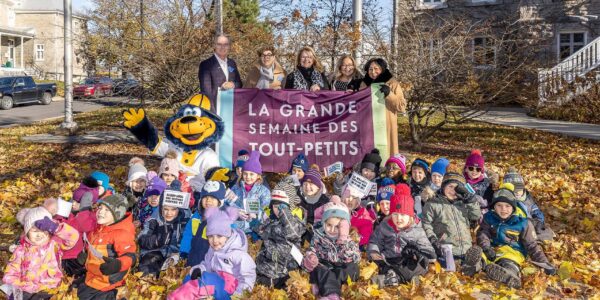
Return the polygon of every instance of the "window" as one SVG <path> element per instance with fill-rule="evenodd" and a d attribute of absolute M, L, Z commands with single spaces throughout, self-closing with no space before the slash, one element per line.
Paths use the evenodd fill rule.
<path fill-rule="evenodd" d="M 473 62 L 476 66 L 491 67 L 495 66 L 496 56 L 496 49 L 493 40 L 489 37 L 477 37 L 473 39 Z"/>
<path fill-rule="evenodd" d="M 42 44 L 36 44 L 35 47 L 36 47 L 36 51 L 35 55 L 36 61 L 43 61 L 44 59 L 44 45 Z"/>
<path fill-rule="evenodd" d="M 443 8 L 447 7 L 446 0 L 417 0 L 418 2 L 419 8 L 425 9 L 436 8 Z"/>
<path fill-rule="evenodd" d="M 567 33 L 559 33 L 558 52 L 558 57 L 561 61 L 568 57 L 577 51 L 585 46 L 586 42 L 586 36 L 585 32 L 571 32 Z"/>

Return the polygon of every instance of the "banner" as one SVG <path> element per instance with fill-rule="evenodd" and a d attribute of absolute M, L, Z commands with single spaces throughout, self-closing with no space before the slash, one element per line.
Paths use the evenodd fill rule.
<path fill-rule="evenodd" d="M 315 163 L 320 166 L 327 166 L 339 161 L 345 166 L 351 166 L 358 162 L 374 148 L 379 148 L 382 157 L 389 157 L 388 150 L 385 101 L 382 93 L 375 87 L 352 93 L 330 91 L 314 92 L 291 90 L 274 90 L 240 89 L 220 91 L 217 98 L 217 113 L 225 121 L 225 134 L 215 148 L 219 154 L 221 166 L 228 167 L 235 161 L 238 151 L 242 149 L 257 150 L 262 154 L 260 160 L 264 172 L 288 172 L 292 160 L 302 151 L 311 163 Z"/>

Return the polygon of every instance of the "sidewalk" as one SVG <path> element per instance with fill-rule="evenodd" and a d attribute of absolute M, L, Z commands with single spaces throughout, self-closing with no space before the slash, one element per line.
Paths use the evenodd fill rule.
<path fill-rule="evenodd" d="M 540 119 L 533 117 L 527 115 L 525 109 L 518 107 L 493 107 L 485 114 L 474 119 L 476 120 L 489 123 L 516 127 L 533 129 L 551 132 L 568 136 L 596 140 L 600 140 L 600 125 L 572 122 L 549 120 Z"/>

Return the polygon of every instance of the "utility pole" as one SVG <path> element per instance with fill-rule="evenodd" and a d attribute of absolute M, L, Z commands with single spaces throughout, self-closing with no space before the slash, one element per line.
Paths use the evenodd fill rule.
<path fill-rule="evenodd" d="M 399 17 L 398 12 L 399 9 L 398 4 L 398 0 L 393 0 L 393 19 L 391 37 L 391 59 L 390 63 L 392 72 L 397 72 L 397 50 L 398 52 L 397 46 L 399 37 L 398 32 L 398 21 Z"/>
<path fill-rule="evenodd" d="M 143 51 L 144 47 L 144 0 L 140 0 L 140 51 Z M 145 105 L 145 101 L 144 76 L 144 69 L 143 64 L 140 64 L 140 102 L 143 107 Z"/>
<path fill-rule="evenodd" d="M 357 43 L 358 45 L 354 51 L 353 55 L 356 61 L 357 65 L 361 64 L 362 51 L 361 51 L 363 47 L 362 42 L 362 0 L 353 0 L 353 8 L 352 19 L 353 25 L 357 28 L 359 36 Z"/>
<path fill-rule="evenodd" d="M 216 10 L 215 15 L 216 13 L 216 36 L 222 35 L 223 33 L 223 0 L 217 0 L 215 1 L 216 5 L 215 10 Z"/>
<path fill-rule="evenodd" d="M 64 63 L 65 109 L 65 116 L 64 121 L 60 126 L 61 129 L 65 129 L 72 134 L 77 128 L 77 124 L 73 120 L 73 113 L 72 106 L 73 96 L 72 51 L 72 4 L 71 0 L 64 0 L 63 4 L 64 16 Z"/>

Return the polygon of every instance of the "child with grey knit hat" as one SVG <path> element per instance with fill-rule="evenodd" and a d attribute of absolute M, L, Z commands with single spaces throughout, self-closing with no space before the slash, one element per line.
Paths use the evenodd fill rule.
<path fill-rule="evenodd" d="M 128 177 L 124 194 L 127 198 L 128 202 L 128 211 L 135 207 L 137 203 L 141 201 L 144 195 L 144 193 L 148 184 L 148 171 L 145 166 L 144 160 L 138 157 L 133 157 L 129 162 L 129 167 Z M 136 211 L 133 215 L 137 215 Z"/>

